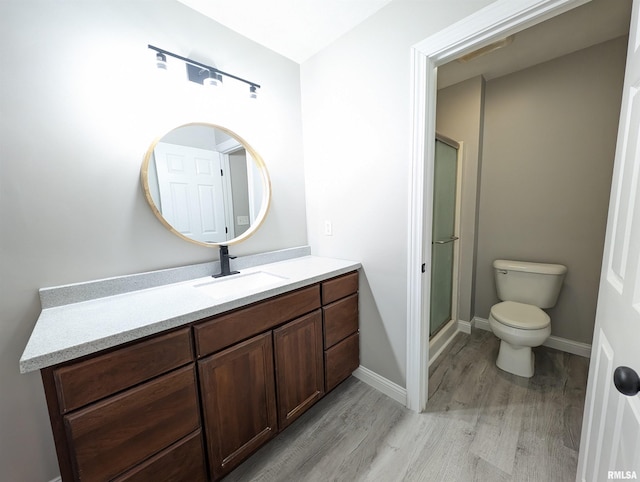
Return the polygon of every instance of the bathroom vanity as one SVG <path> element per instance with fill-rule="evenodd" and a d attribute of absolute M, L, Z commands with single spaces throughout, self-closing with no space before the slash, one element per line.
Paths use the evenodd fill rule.
<path fill-rule="evenodd" d="M 21 361 L 21 371 L 41 370 L 62 478 L 64 482 L 76 480 L 143 481 L 178 480 L 191 482 L 219 480 L 351 374 L 359 366 L 358 319 L 358 263 L 310 256 L 301 257 L 253 267 L 218 282 L 206 277 L 44 308 Z"/>

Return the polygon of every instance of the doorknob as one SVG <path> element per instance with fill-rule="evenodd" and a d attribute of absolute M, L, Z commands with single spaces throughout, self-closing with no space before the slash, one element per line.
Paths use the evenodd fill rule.
<path fill-rule="evenodd" d="M 620 366 L 615 369 L 613 378 L 614 380 L 614 384 L 620 393 L 629 396 L 635 396 L 640 390 L 640 378 L 634 369 L 624 366 Z"/>

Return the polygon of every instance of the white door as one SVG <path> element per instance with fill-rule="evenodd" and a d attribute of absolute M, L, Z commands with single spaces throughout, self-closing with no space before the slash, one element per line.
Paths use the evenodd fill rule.
<path fill-rule="evenodd" d="M 629 389 L 631 394 L 639 390 L 636 373 L 640 373 L 640 200 L 638 179 L 640 167 L 640 63 L 638 1 L 634 0 L 620 121 L 598 303 L 579 455 L 577 480 L 596 481 L 640 479 L 640 397 L 636 394 L 625 396 L 616 389 L 613 382 L 614 371 L 621 366 L 631 367 Z"/>
<path fill-rule="evenodd" d="M 179 232 L 197 241 L 218 243 L 226 241 L 228 233 L 225 215 L 223 186 L 221 166 L 221 155 L 217 152 L 196 148 L 158 142 L 154 150 L 158 181 L 162 216 Z"/>

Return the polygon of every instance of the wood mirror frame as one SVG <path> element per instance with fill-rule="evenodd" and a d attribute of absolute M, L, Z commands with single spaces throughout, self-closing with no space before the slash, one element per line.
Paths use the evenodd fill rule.
<path fill-rule="evenodd" d="M 206 247 L 214 247 L 239 243 L 254 234 L 264 221 L 270 206 L 271 196 L 271 184 L 267 169 L 263 159 L 246 141 L 232 131 L 224 127 L 213 124 L 196 122 L 182 125 L 175 128 L 154 140 L 145 154 L 141 169 L 141 182 L 145 197 L 155 215 L 167 229 L 184 240 Z M 188 149 L 201 149 L 216 153 L 222 158 L 222 162 L 229 165 L 229 154 L 245 149 L 246 158 L 254 162 L 246 162 L 249 166 L 254 165 L 253 169 L 246 169 L 253 172 L 253 182 L 247 187 L 247 191 L 251 192 L 251 186 L 255 187 L 258 192 L 247 196 L 253 201 L 254 207 L 252 214 L 245 213 L 241 216 L 249 219 L 249 227 L 238 235 L 234 235 L 229 239 L 210 241 L 206 241 L 186 232 L 181 232 L 163 213 L 159 202 L 160 185 L 158 181 L 157 168 L 154 154 L 158 145 L 168 140 L 173 140 L 182 132 L 198 132 L 203 133 L 210 128 L 215 148 L 205 149 L 201 146 L 193 146 L 183 142 L 169 144 Z M 229 232 L 229 223 L 232 219 L 235 224 L 238 215 L 234 212 L 233 207 L 226 204 L 223 208 L 226 214 L 225 230 Z M 230 200 L 233 196 L 231 176 L 227 175 L 225 182 L 228 186 L 224 197 Z M 224 145 L 229 146 L 227 151 L 220 151 L 216 149 L 218 145 L 215 141 L 216 136 L 225 138 Z M 235 229 L 231 229 L 231 233 L 235 233 Z M 216 203 L 211 202 L 211 208 Z"/>

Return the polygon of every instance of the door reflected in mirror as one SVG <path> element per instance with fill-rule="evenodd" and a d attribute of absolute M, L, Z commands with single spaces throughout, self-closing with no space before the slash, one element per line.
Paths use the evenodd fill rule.
<path fill-rule="evenodd" d="M 153 211 L 163 224 L 175 234 L 191 242 L 206 246 L 230 245 L 245 239 L 255 232 L 264 220 L 270 204 L 270 181 L 264 161 L 243 139 L 228 129 L 210 124 L 193 123 L 175 128 L 152 144 L 146 154 L 141 171 L 141 177 L 144 193 Z"/>

